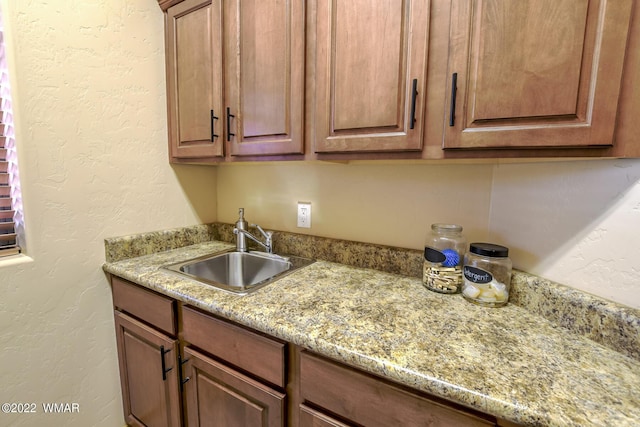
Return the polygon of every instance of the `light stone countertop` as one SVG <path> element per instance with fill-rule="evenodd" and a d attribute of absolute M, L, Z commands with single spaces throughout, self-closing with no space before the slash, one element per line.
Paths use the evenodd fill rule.
<path fill-rule="evenodd" d="M 206 286 L 163 270 L 161 266 L 234 247 L 227 243 L 212 241 L 134 258 L 105 263 L 103 270 L 202 309 L 374 374 L 513 422 L 539 426 L 640 426 L 640 362 L 560 327 L 513 304 L 500 308 L 485 308 L 468 303 L 459 295 L 441 295 L 423 288 L 421 279 L 323 261 L 319 261 L 246 296 L 238 296 Z"/>

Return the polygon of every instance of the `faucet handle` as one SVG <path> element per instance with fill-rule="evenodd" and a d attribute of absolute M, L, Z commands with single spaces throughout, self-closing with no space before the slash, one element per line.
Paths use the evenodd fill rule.
<path fill-rule="evenodd" d="M 265 232 L 259 225 L 255 224 L 252 224 L 249 226 L 257 228 L 262 235 L 266 238 L 271 237 L 269 236 L 273 233 L 271 232 Z"/>
<path fill-rule="evenodd" d="M 265 239 L 265 244 L 264 244 L 268 253 L 272 253 L 272 240 L 273 232 L 271 231 L 266 231 L 262 229 L 263 228 L 256 224 L 251 224 L 251 227 L 255 227 L 262 234 Z"/>

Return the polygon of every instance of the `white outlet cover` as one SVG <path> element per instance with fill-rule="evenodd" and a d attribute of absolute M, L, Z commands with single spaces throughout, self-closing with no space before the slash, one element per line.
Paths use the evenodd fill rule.
<path fill-rule="evenodd" d="M 298 202 L 297 207 L 297 227 L 302 228 L 311 228 L 311 202 Z"/>

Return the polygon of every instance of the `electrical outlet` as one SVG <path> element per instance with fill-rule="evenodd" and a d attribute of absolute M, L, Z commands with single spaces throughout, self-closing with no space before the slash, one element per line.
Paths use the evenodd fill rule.
<path fill-rule="evenodd" d="M 297 207 L 297 227 L 302 228 L 311 228 L 311 202 L 298 202 Z"/>

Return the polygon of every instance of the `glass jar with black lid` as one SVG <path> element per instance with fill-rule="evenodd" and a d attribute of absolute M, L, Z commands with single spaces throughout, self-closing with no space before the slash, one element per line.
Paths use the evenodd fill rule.
<path fill-rule="evenodd" d="M 503 246 L 490 243 L 472 243 L 464 258 L 462 285 L 462 293 L 465 299 L 476 304 L 491 307 L 499 307 L 507 304 L 509 296 L 512 268 L 512 262 L 509 256 L 509 249 Z"/>
<path fill-rule="evenodd" d="M 423 282 L 424 286 L 435 292 L 452 294 L 460 292 L 462 281 L 462 262 L 464 254 L 466 250 L 466 241 L 462 233 L 462 226 L 451 224 L 445 224 L 437 223 L 431 225 L 431 233 L 427 238 L 425 244 L 423 275 Z"/>

